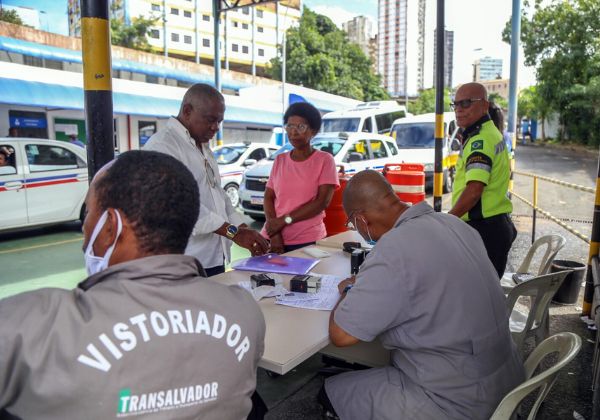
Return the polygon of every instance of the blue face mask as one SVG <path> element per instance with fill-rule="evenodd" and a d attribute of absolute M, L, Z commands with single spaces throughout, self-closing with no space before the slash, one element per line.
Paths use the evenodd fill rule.
<path fill-rule="evenodd" d="M 363 238 L 368 245 L 373 246 L 378 242 L 372 238 L 369 230 L 368 225 L 365 219 L 361 216 L 360 216 L 362 219 L 366 227 L 368 239 L 363 237 Z"/>

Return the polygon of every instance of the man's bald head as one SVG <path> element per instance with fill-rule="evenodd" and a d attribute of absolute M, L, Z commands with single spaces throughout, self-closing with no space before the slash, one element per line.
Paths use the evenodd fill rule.
<path fill-rule="evenodd" d="M 343 196 L 343 205 L 347 214 L 353 211 L 371 209 L 381 205 L 386 198 L 392 198 L 396 196 L 391 186 L 381 173 L 373 170 L 365 170 L 358 173 L 351 178 L 346 187 Z"/>
<path fill-rule="evenodd" d="M 455 113 L 457 122 L 460 127 L 464 129 L 474 124 L 485 115 L 488 113 L 489 103 L 487 100 L 487 90 L 481 83 L 471 82 L 461 86 L 456 93 L 454 101 L 455 105 Z"/>
<path fill-rule="evenodd" d="M 223 95 L 213 87 L 207 84 L 203 84 L 199 83 L 194 85 L 187 90 L 183 98 L 179 113 L 177 117 L 179 121 L 187 130 L 198 146 L 211 140 L 219 129 L 220 125 L 224 118 L 225 108 L 225 101 Z"/>

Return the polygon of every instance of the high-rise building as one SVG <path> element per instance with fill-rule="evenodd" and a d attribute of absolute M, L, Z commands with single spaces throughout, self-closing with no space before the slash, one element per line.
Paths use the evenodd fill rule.
<path fill-rule="evenodd" d="M 486 55 L 486 57 L 476 60 L 473 65 L 474 68 L 473 81 L 500 79 L 502 76 L 502 71 L 503 63 L 502 59 L 492 58 Z"/>
<path fill-rule="evenodd" d="M 47 18 L 44 13 L 46 13 L 33 8 L 21 6 L 6 5 L 2 5 L 0 0 L 0 8 L 7 10 L 12 10 L 16 12 L 25 25 L 29 26 L 35 29 L 43 30 L 47 30 L 48 23 Z M 43 22 L 42 14 L 44 14 L 44 18 L 47 22 Z"/>
<path fill-rule="evenodd" d="M 209 64 L 214 60 L 214 22 L 212 8 L 212 0 L 169 0 L 168 3 L 162 0 L 111 0 L 111 18 L 123 19 L 127 23 L 140 16 L 157 18 L 156 26 L 150 28 L 148 39 L 153 51 L 178 58 L 189 59 Z M 256 74 L 262 74 L 265 67 L 278 53 L 277 47 L 283 39 L 283 34 L 288 28 L 297 25 L 301 15 L 300 0 L 290 0 L 283 3 L 265 3 L 253 7 L 245 6 L 222 14 L 220 33 L 220 56 L 226 68 Z M 69 35 L 74 36 L 81 36 L 79 0 L 68 0 L 69 24 Z"/>
<path fill-rule="evenodd" d="M 424 30 L 426 19 L 426 10 L 427 4 L 426 0 L 413 1 L 405 0 L 379 0 L 378 7 L 378 72 L 382 77 L 385 88 L 392 96 L 401 97 L 416 95 L 419 89 L 423 88 L 425 61 L 425 43 Z"/>
<path fill-rule="evenodd" d="M 373 22 L 368 18 L 364 16 L 355 16 L 353 19 L 342 24 L 343 30 L 347 33 L 349 41 L 358 45 L 367 57 L 370 55 L 370 49 L 369 45 L 373 36 Z"/>
<path fill-rule="evenodd" d="M 444 82 L 445 87 L 452 87 L 453 79 L 453 58 L 454 36 L 454 31 L 445 30 L 444 33 Z M 438 50 L 434 49 L 433 72 L 433 85 L 435 85 L 436 76 L 437 58 L 437 51 Z M 437 30 L 434 30 L 434 42 L 437 42 Z"/>

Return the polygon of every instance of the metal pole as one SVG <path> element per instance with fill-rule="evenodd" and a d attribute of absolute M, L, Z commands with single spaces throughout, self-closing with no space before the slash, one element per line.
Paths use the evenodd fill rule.
<path fill-rule="evenodd" d="M 162 6 L 163 12 L 163 40 L 164 56 L 168 58 L 168 45 L 167 36 L 168 38 L 167 29 L 167 23 L 166 12 L 167 4 L 166 0 L 163 0 L 163 8 Z"/>
<path fill-rule="evenodd" d="M 114 158 L 113 131 L 113 114 L 110 33 L 108 0 L 81 0 L 81 22 L 84 92 L 86 123 L 88 170 L 90 182 L 99 169 Z"/>
<path fill-rule="evenodd" d="M 536 234 L 536 218 L 537 214 L 538 192 L 538 178 L 534 176 L 533 181 L 533 209 L 532 230 L 532 238 L 531 240 L 532 244 L 534 243 Z"/>
<path fill-rule="evenodd" d="M 224 39 L 224 49 L 225 69 L 229 71 L 229 65 L 228 44 L 228 29 L 227 12 L 224 12 L 223 17 Z"/>
<path fill-rule="evenodd" d="M 444 122 L 443 118 L 444 106 L 444 42 L 445 27 L 444 22 L 445 19 L 444 0 L 437 0 L 437 28 L 436 51 L 437 56 L 436 67 L 436 107 L 435 130 L 435 145 L 434 168 L 434 210 L 441 213 L 442 207 L 443 177 L 443 154 L 444 132 Z"/>
<path fill-rule="evenodd" d="M 256 14 L 255 7 L 252 7 L 252 33 L 251 37 L 252 51 L 252 71 L 251 71 L 253 76 L 256 76 L 256 60 L 255 31 L 255 20 Z"/>
<path fill-rule="evenodd" d="M 593 275 L 591 266 L 593 257 L 597 256 L 600 248 L 600 157 L 599 160 L 597 176 L 595 200 L 592 229 L 587 267 L 585 287 L 582 311 L 582 315 L 590 317 L 594 292 Z"/>
<path fill-rule="evenodd" d="M 199 33 L 200 29 L 199 14 L 199 0 L 195 0 L 195 61 L 196 63 L 200 63 L 200 40 Z"/>
<path fill-rule="evenodd" d="M 221 72 L 219 36 L 220 32 L 219 28 L 220 12 L 220 0 L 213 0 L 213 9 L 214 31 L 214 60 L 215 82 L 215 88 L 221 93 Z M 216 135 L 217 145 L 222 145 L 223 131 L 222 125 L 221 125 Z"/>
<path fill-rule="evenodd" d="M 518 106 L 517 98 L 518 82 L 518 59 L 519 61 L 518 48 L 520 43 L 521 27 L 521 0 L 513 0 L 512 5 L 511 50 L 510 74 L 509 93 L 508 120 L 508 132 L 511 138 L 513 151 L 510 162 L 511 171 L 509 185 L 509 191 L 512 191 L 514 183 L 513 178 L 513 174 L 515 166 L 516 132 L 517 106 Z"/>

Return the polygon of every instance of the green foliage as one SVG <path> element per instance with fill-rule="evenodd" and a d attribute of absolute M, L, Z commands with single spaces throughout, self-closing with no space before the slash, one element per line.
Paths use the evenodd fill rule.
<path fill-rule="evenodd" d="M 151 27 L 156 25 L 158 18 L 147 18 L 140 16 L 136 18 L 133 18 L 129 26 L 121 19 L 110 19 L 111 33 L 111 44 L 139 50 L 149 52 L 152 50 L 147 38 Z"/>
<path fill-rule="evenodd" d="M 501 108 L 503 109 L 507 109 L 508 107 L 508 103 L 506 99 L 505 99 L 497 93 L 492 93 L 488 95 L 488 101 L 493 102 Z"/>
<path fill-rule="evenodd" d="M 24 26 L 26 26 L 19 15 L 18 14 L 16 10 L 14 10 L 0 9 L 0 21 L 4 21 L 10 23 L 19 25 Z"/>
<path fill-rule="evenodd" d="M 409 102 L 408 111 L 416 115 L 427 113 L 431 113 L 435 112 L 436 98 L 436 93 L 434 88 L 431 88 L 420 91 L 418 98 L 414 102 L 410 103 Z M 444 97 L 444 111 L 446 112 L 451 110 L 450 105 L 450 96 L 451 92 L 450 88 L 445 88 Z"/>
<path fill-rule="evenodd" d="M 388 99 L 390 97 L 381 85 L 380 77 L 373 72 L 371 62 L 357 45 L 349 42 L 344 32 L 338 29 L 330 19 L 316 13 L 305 7 L 298 27 L 289 29 L 286 34 L 286 81 L 330 93 L 353 98 L 364 101 Z M 266 70 L 268 75 L 274 79 L 281 80 L 282 66 L 281 59 L 278 57 L 271 60 L 270 65 Z"/>
<path fill-rule="evenodd" d="M 598 75 L 600 71 L 600 4 L 597 0 L 579 0 L 540 2 L 536 0 L 535 11 L 531 17 L 523 16 L 522 29 L 522 39 L 525 57 L 525 64 L 536 66 L 538 83 L 531 98 L 524 97 L 524 106 L 528 106 L 528 101 L 533 102 L 536 110 L 527 112 L 537 113 L 542 120 L 552 112 L 557 112 L 565 136 L 592 145 L 600 145 L 600 108 L 596 105 L 600 104 L 600 89 Z M 502 34 L 506 42 L 510 37 L 509 23 Z"/>

